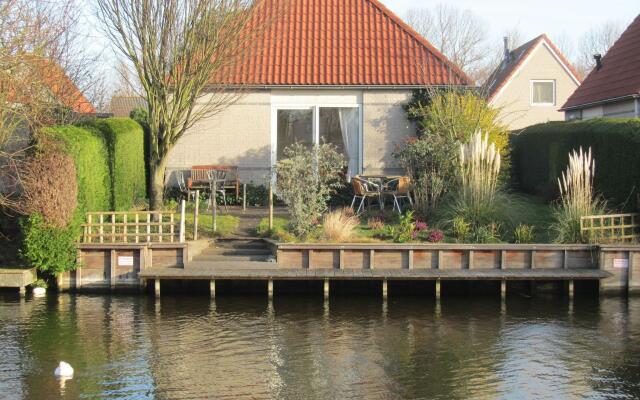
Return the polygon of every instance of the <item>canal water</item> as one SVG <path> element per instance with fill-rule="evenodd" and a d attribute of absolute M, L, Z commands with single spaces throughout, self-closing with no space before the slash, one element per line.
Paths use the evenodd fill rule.
<path fill-rule="evenodd" d="M 386 303 L 376 296 L 332 297 L 329 303 L 315 297 L 276 297 L 271 303 L 265 297 L 221 297 L 212 303 L 205 297 L 167 296 L 159 300 L 142 296 L 52 294 L 45 298 L 22 300 L 12 293 L 0 293 L 0 398 L 12 399 L 101 398 L 165 399 L 202 398 L 239 399 L 537 399 L 547 398 L 640 399 L 640 299 L 602 298 L 598 300 L 566 299 L 561 296 L 511 297 L 504 303 L 498 298 L 443 298 L 440 303 L 424 298 L 390 298 Z M 68 362 L 76 369 L 74 378 L 63 383 L 55 379 L 53 372 L 60 359 Z"/>

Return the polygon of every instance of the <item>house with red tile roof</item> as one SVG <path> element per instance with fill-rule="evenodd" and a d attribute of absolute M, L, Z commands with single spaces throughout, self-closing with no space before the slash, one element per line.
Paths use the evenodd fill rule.
<path fill-rule="evenodd" d="M 603 57 L 596 55 L 596 66 L 586 78 L 582 84 L 564 104 L 561 109 L 565 112 L 566 120 L 579 120 L 599 117 L 626 118 L 640 117 L 640 14 Z"/>
<path fill-rule="evenodd" d="M 411 98 L 413 90 L 430 86 L 467 86 L 472 81 L 426 40 L 377 0 L 263 0 L 254 5 L 253 18 L 249 25 L 266 21 L 265 30 L 240 62 L 235 65 L 223 84 L 243 86 L 243 96 L 219 114 L 199 121 L 175 146 L 169 157 L 168 170 L 183 170 L 195 165 L 237 165 L 242 181 L 266 182 L 273 164 L 283 156 L 283 149 L 296 142 L 311 143 L 331 142 L 348 158 L 349 174 L 399 172 L 398 165 L 392 154 L 396 145 L 415 133 L 415 129 L 407 119 L 403 107 Z"/>
<path fill-rule="evenodd" d="M 511 130 L 519 130 L 531 125 L 552 121 L 564 120 L 564 114 L 559 109 L 580 84 L 580 77 L 572 65 L 546 35 L 543 34 L 513 50 L 508 48 L 508 38 L 505 38 L 505 48 L 503 60 L 490 76 L 483 88 L 490 105 L 500 108 L 502 121 Z"/>

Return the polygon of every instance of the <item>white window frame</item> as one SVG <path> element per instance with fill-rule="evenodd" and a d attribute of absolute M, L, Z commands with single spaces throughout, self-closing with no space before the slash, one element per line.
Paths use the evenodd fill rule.
<path fill-rule="evenodd" d="M 362 174 L 364 162 L 363 159 L 363 108 L 361 103 L 351 102 L 340 103 L 335 101 L 335 96 L 327 101 L 323 101 L 322 96 L 318 96 L 311 102 L 307 96 L 300 96 L 300 102 L 279 103 L 272 103 L 271 112 L 271 162 L 272 168 L 277 162 L 277 114 L 279 110 L 313 110 L 313 143 L 318 144 L 320 140 L 320 128 L 319 126 L 320 120 L 319 116 L 320 108 L 358 108 L 358 114 L 359 126 L 358 133 L 358 148 L 359 160 L 356 174 Z"/>
<path fill-rule="evenodd" d="M 530 80 L 530 105 L 536 107 L 542 107 L 555 106 L 557 101 L 556 92 L 556 80 L 551 79 L 551 80 L 538 79 L 536 80 Z M 552 83 L 553 91 L 553 102 L 549 103 L 538 103 L 534 102 L 534 83 Z"/>

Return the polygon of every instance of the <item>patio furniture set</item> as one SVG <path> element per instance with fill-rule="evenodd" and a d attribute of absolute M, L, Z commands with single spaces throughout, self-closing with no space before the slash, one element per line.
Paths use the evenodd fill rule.
<path fill-rule="evenodd" d="M 401 201 L 407 200 L 413 207 L 413 200 L 410 193 L 411 185 L 411 179 L 407 176 L 389 176 L 377 175 L 361 176 L 352 177 L 352 182 L 354 193 L 354 197 L 352 201 L 351 208 L 355 210 L 357 215 L 364 211 L 365 205 L 371 206 L 372 201 L 377 201 L 381 211 L 384 210 L 384 202 L 386 197 L 393 197 L 393 203 L 392 210 L 402 214 Z M 357 210 L 353 207 L 358 203 Z"/>
<path fill-rule="evenodd" d="M 215 198 L 215 194 L 221 194 L 224 208 L 228 211 L 227 205 L 226 190 L 234 190 L 237 199 L 240 193 L 240 182 L 238 176 L 238 170 L 237 166 L 218 165 L 200 165 L 191 167 L 189 178 L 185 179 L 185 171 L 177 171 L 177 181 L 179 189 L 187 201 L 194 199 L 198 191 L 207 191 L 212 194 L 208 203 L 208 207 L 212 207 Z"/>

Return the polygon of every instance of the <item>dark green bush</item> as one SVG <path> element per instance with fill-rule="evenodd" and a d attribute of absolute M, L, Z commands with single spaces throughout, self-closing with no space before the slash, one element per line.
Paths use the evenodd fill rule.
<path fill-rule="evenodd" d="M 568 165 L 568 155 L 570 151 L 581 147 L 585 150 L 591 146 L 596 163 L 595 172 L 595 187 L 608 201 L 609 206 L 616 208 L 623 206 L 630 211 L 638 207 L 637 199 L 640 182 L 640 119 L 595 119 L 594 120 L 570 122 L 550 122 L 529 127 L 519 135 L 512 137 L 514 178 L 521 189 L 526 192 L 539 195 L 552 199 L 558 197 L 558 185 L 557 180 Z"/>
<path fill-rule="evenodd" d="M 22 247 L 20 251 L 20 256 L 30 265 L 36 267 L 41 271 L 53 275 L 57 275 L 65 271 L 75 269 L 77 252 L 75 244 L 77 239 L 78 223 L 73 223 L 68 227 L 57 227 L 45 223 L 44 219 L 41 215 L 36 213 L 21 221 L 21 226 L 23 237 Z"/>
<path fill-rule="evenodd" d="M 111 209 L 112 194 L 110 180 L 110 174 L 107 156 L 107 145 L 102 133 L 95 129 L 88 127 L 84 128 L 73 126 L 59 126 L 44 129 L 43 133 L 54 139 L 62 141 L 64 150 L 73 157 L 76 170 L 76 176 L 78 187 L 78 210 L 83 211 L 104 211 Z"/>
<path fill-rule="evenodd" d="M 146 197 L 146 186 L 144 152 L 144 133 L 142 127 L 136 121 L 126 118 L 95 119 L 89 125 L 100 130 L 104 136 L 107 144 L 109 168 L 110 168 L 112 193 L 111 206 L 115 211 L 127 211 Z"/>

